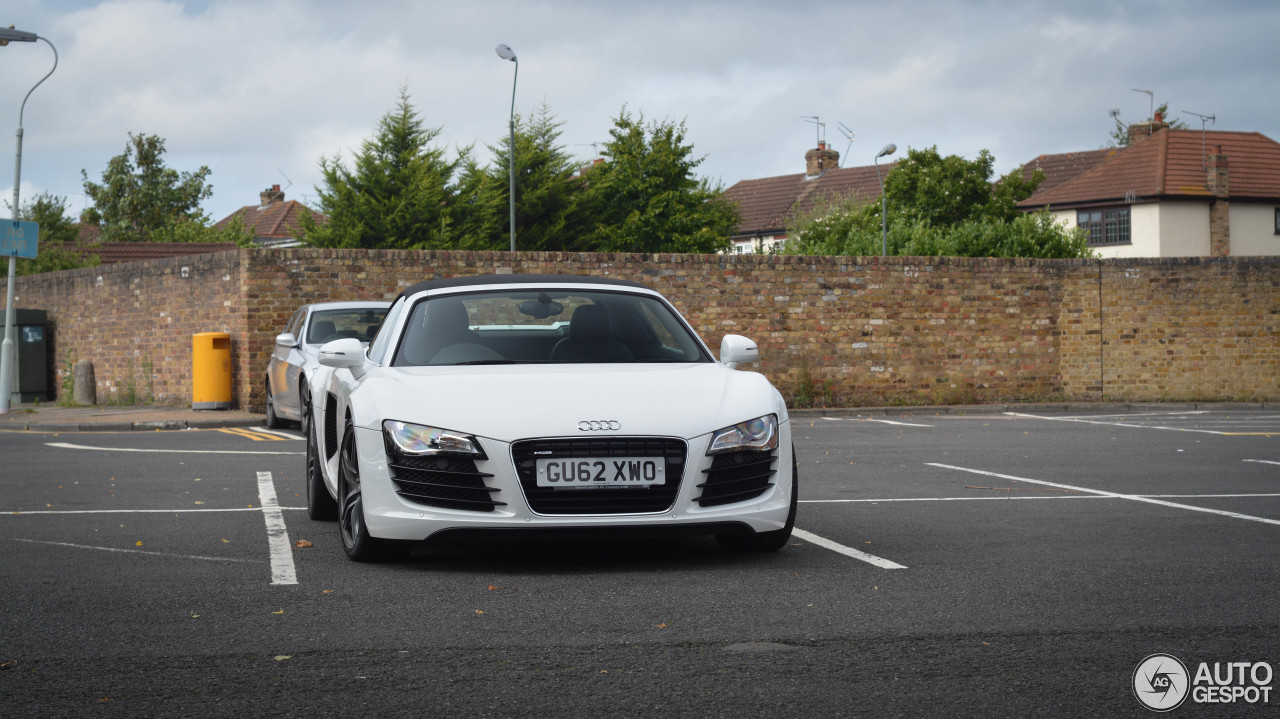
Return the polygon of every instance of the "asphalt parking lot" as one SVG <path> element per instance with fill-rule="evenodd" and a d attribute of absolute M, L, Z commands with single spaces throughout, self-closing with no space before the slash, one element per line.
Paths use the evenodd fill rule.
<path fill-rule="evenodd" d="M 1275 411 L 1156 410 L 1113 414 L 1029 412 L 794 417 L 802 499 L 793 543 L 776 555 L 727 555 L 702 538 L 649 543 L 480 545 L 417 551 L 402 565 L 356 565 L 344 559 L 333 524 L 311 522 L 303 509 L 302 443 L 296 432 L 241 428 L 172 432 L 1 432 L 0 535 L 6 591 L 0 602 L 0 681 L 9 715 L 223 716 L 266 713 L 302 716 L 328 713 L 339 700 L 385 715 L 568 716 L 775 716 L 805 711 L 816 716 L 912 716 L 946 710 L 988 716 L 1147 715 L 1134 693 L 1134 669 L 1150 654 L 1169 653 L 1189 667 L 1239 662 L 1277 664 L 1280 629 L 1280 414 Z M 1173 715 L 1262 716 L 1275 713 L 1272 702 L 1184 703 Z"/>

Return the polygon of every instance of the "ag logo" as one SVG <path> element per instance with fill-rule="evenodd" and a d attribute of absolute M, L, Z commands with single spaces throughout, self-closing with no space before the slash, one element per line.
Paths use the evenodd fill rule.
<path fill-rule="evenodd" d="M 1134 671 L 1132 682 L 1135 696 L 1142 705 L 1154 711 L 1163 712 L 1175 709 L 1185 701 L 1189 692 L 1190 677 L 1185 665 L 1177 658 L 1168 654 L 1153 654 L 1144 659 Z"/>

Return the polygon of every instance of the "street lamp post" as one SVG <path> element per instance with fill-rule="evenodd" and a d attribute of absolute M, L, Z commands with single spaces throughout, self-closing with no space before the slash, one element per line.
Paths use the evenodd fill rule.
<path fill-rule="evenodd" d="M 510 234 L 510 251 L 514 252 L 516 248 L 515 203 L 515 156 L 516 152 L 515 139 L 514 107 L 518 74 L 518 59 L 512 48 L 505 44 L 498 44 L 495 49 L 498 56 L 503 59 L 514 63 L 512 100 L 509 123 L 510 135 L 509 160 L 509 212 Z"/>
<path fill-rule="evenodd" d="M 878 162 L 879 158 L 893 154 L 896 150 L 896 144 L 890 143 L 883 147 L 875 159 L 875 163 L 877 171 L 877 176 L 880 186 L 882 198 L 882 256 L 887 256 L 887 204 L 884 190 L 884 186 L 879 169 Z"/>
<path fill-rule="evenodd" d="M 11 382 L 13 371 L 15 345 L 13 337 L 16 313 L 15 300 L 16 250 L 9 257 L 8 264 L 5 325 L 3 343 L 0 347 L 0 414 L 7 414 L 10 409 Z M 54 53 L 54 64 L 52 69 L 28 91 L 21 105 L 17 130 L 12 213 L 16 223 L 19 211 L 21 162 L 23 134 L 22 122 L 26 102 L 32 92 L 56 70 L 58 59 L 56 48 L 49 40 L 30 32 L 8 28 L 0 28 L 0 46 L 6 46 L 10 42 L 34 42 L 38 39 L 49 45 Z"/>

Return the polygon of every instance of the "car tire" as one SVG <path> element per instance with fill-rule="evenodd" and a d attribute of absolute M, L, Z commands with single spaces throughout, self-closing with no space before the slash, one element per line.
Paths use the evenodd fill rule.
<path fill-rule="evenodd" d="M 338 477 L 338 519 L 343 549 L 351 560 L 359 562 L 373 562 L 388 561 L 403 558 L 411 545 L 407 542 L 376 538 L 369 535 L 363 513 L 358 455 L 354 427 L 348 417 L 343 436 L 339 458 Z"/>
<path fill-rule="evenodd" d="M 338 518 L 338 507 L 337 502 L 330 494 L 323 480 L 318 445 L 314 431 L 308 431 L 306 439 L 306 474 L 307 508 L 308 515 L 312 520 L 321 521 L 332 521 Z"/>
<path fill-rule="evenodd" d="M 793 446 L 792 450 L 793 464 L 790 506 L 786 522 L 782 529 L 751 534 L 732 534 L 716 535 L 717 544 L 724 550 L 734 552 L 768 552 L 777 551 L 786 546 L 791 536 L 795 521 L 798 503 L 798 467 Z"/>
<path fill-rule="evenodd" d="M 272 429 L 278 429 L 283 426 L 283 422 L 275 412 L 274 401 L 271 389 L 270 380 L 266 381 L 266 412 L 265 427 Z"/>

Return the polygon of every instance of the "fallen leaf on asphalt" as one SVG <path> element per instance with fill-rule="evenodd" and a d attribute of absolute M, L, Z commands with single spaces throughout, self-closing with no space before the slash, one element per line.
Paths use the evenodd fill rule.
<path fill-rule="evenodd" d="M 476 609 L 478 610 L 474 610 L 475 614 L 478 615 L 482 615 L 486 613 L 482 610 Z"/>
<path fill-rule="evenodd" d="M 5 670 L 13 668 L 17 665 L 17 660 L 11 660 L 0 663 L 0 670 Z"/>
<path fill-rule="evenodd" d="M 296 548 L 309 548 L 313 546 L 312 542 L 305 540 L 298 540 L 294 543 Z"/>
<path fill-rule="evenodd" d="M 140 540 L 136 542 L 136 546 L 140 547 L 143 546 L 143 542 Z"/>
<path fill-rule="evenodd" d="M 500 589 L 502 588 L 496 585 L 490 584 L 488 586 L 488 591 L 492 591 Z"/>
<path fill-rule="evenodd" d="M 273 659 L 278 662 L 288 660 L 293 657 L 290 655 L 276 655 Z"/>
<path fill-rule="evenodd" d="M 656 628 L 663 629 L 667 628 L 668 625 L 664 622 L 656 625 L 655 626 Z"/>
<path fill-rule="evenodd" d="M 195 613 L 190 613 L 189 617 L 194 619 L 200 617 L 200 615 Z"/>
<path fill-rule="evenodd" d="M 988 642 L 984 641 L 981 643 L 985 646 L 990 646 L 990 644 Z"/>
<path fill-rule="evenodd" d="M 329 589 L 327 589 L 321 593 L 328 594 L 334 593 L 335 590 Z"/>
<path fill-rule="evenodd" d="M 221 538 L 221 541 L 224 543 L 230 543 L 228 542 L 230 541 L 225 538 Z"/>
<path fill-rule="evenodd" d="M 272 612 L 273 615 L 282 615 L 285 613 L 283 609 L 280 610 Z"/>
<path fill-rule="evenodd" d="M 197 505 L 202 505 L 205 503 L 202 501 L 194 501 L 194 504 Z"/>

